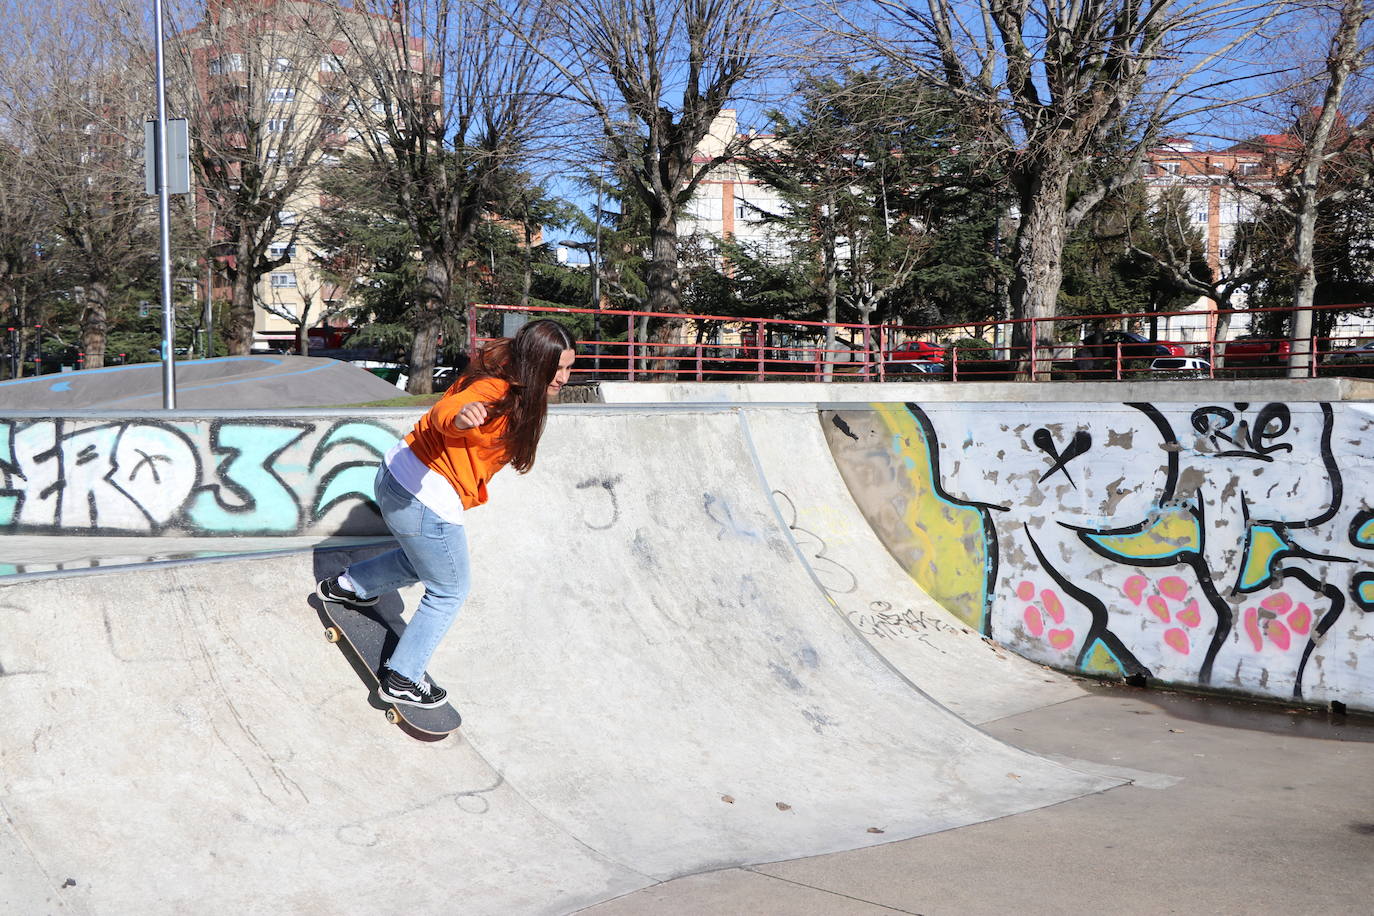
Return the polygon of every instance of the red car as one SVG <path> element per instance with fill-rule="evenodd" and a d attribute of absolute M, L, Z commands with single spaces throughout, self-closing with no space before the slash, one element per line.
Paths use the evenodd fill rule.
<path fill-rule="evenodd" d="M 1291 351 L 1291 342 L 1285 338 L 1276 338 L 1257 335 L 1245 335 L 1225 343 L 1221 346 L 1226 368 L 1236 368 L 1286 365 Z"/>
<path fill-rule="evenodd" d="M 888 353 L 888 361 L 932 360 L 941 361 L 944 357 L 946 348 L 940 345 L 923 341 L 907 341 Z"/>

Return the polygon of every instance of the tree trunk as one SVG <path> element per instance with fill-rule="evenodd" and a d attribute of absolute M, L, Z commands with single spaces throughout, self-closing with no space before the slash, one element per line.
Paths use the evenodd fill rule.
<path fill-rule="evenodd" d="M 236 246 L 236 258 L 231 287 L 231 298 L 226 341 L 229 354 L 235 356 L 244 356 L 250 353 L 254 337 L 255 319 L 254 278 L 249 268 L 253 260 L 252 247 L 244 238 Z"/>
<path fill-rule="evenodd" d="M 250 354 L 254 336 L 255 316 L 253 290 L 246 272 L 240 271 L 234 278 L 231 289 L 231 298 L 227 336 L 227 347 L 230 355 L 241 356 Z"/>
<path fill-rule="evenodd" d="M 450 289 L 450 274 L 444 262 L 433 250 L 421 252 L 426 265 L 425 276 L 421 291 L 420 313 L 409 355 L 409 378 L 406 389 L 408 393 L 418 395 L 432 393 L 432 385 L 444 310 L 448 306 Z"/>
<path fill-rule="evenodd" d="M 1296 222 L 1295 241 L 1295 259 L 1297 271 L 1290 342 L 1290 354 L 1287 372 L 1289 377 L 1298 378 L 1310 377 L 1313 358 L 1312 345 L 1312 311 L 1317 283 L 1314 258 L 1317 210 L 1317 201 L 1313 200 L 1299 210 Z"/>
<path fill-rule="evenodd" d="M 836 243 L 832 215 L 834 211 L 833 195 L 827 195 L 825 214 L 823 218 L 822 243 L 822 267 L 825 293 L 826 313 L 826 320 L 829 324 L 826 331 L 826 358 L 824 370 L 824 380 L 828 382 L 833 380 L 834 356 L 835 329 L 834 325 L 838 318 L 838 279 Z"/>
<path fill-rule="evenodd" d="M 1318 181 L 1348 79 L 1355 68 L 1362 65 L 1367 52 L 1359 45 L 1359 37 L 1370 16 L 1364 0 L 1345 0 L 1341 7 L 1339 24 L 1326 60 L 1329 79 L 1299 175 L 1299 197 L 1295 210 L 1295 263 L 1297 276 L 1290 339 L 1289 377 L 1307 377 L 1313 374 L 1315 355 L 1312 344 L 1313 321 L 1312 312 L 1316 287 L 1314 255 L 1318 200 Z"/>
<path fill-rule="evenodd" d="M 88 284 L 85 288 L 82 321 L 82 348 L 84 355 L 83 367 L 89 369 L 104 368 L 108 323 L 108 286 L 102 281 L 96 281 Z"/>
<path fill-rule="evenodd" d="M 681 313 L 677 223 L 676 214 L 661 202 L 655 201 L 651 215 L 651 259 L 647 270 L 648 310 L 654 312 Z"/>
<path fill-rule="evenodd" d="M 1021 217 L 1012 250 L 1013 275 L 1010 291 L 1013 318 L 1038 320 L 1057 316 L 1057 297 L 1062 281 L 1063 269 L 1062 256 L 1067 233 L 1066 206 L 1069 172 L 1068 168 L 1044 167 L 1016 179 L 1015 183 L 1020 189 Z M 1028 322 L 1015 324 L 1013 331 L 1013 348 L 1018 364 L 1018 377 L 1048 380 L 1051 374 L 1049 365 L 1031 365 L 1030 356 L 1033 336 L 1047 331 Z"/>

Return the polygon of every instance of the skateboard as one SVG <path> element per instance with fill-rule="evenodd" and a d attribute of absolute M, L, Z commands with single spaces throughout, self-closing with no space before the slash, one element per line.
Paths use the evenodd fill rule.
<path fill-rule="evenodd" d="M 326 628 L 325 635 L 328 642 L 345 644 L 369 676 L 374 690 L 380 686 L 379 673 L 384 659 L 389 657 L 406 625 L 399 611 L 399 601 L 392 595 L 372 607 L 358 608 L 330 601 L 322 601 L 325 614 L 331 625 Z M 389 704 L 385 717 L 393 724 L 404 724 L 427 735 L 442 736 L 451 733 L 461 726 L 461 717 L 451 704 L 445 703 L 437 707 L 424 708 L 400 704 Z"/>

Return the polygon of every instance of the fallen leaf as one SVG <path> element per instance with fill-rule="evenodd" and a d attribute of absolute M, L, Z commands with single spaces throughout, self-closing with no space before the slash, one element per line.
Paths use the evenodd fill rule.
<path fill-rule="evenodd" d="M 728 795 L 723 795 L 721 798 L 722 801 L 728 804 L 734 804 L 735 800 L 732 796 Z"/>
<path fill-rule="evenodd" d="M 875 827 L 871 827 L 866 831 L 871 834 L 881 834 L 885 833 L 885 830 Z"/>
<path fill-rule="evenodd" d="M 1018 779 L 1018 780 L 1022 778 L 1021 774 L 1011 773 L 1006 774 L 1008 778 Z"/>
<path fill-rule="evenodd" d="M 785 803 L 781 802 L 777 802 L 776 807 L 781 811 L 786 811 L 791 810 L 791 806 Z"/>

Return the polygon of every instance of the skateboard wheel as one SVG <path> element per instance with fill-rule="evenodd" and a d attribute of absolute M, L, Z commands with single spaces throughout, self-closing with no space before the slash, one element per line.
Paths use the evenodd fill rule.
<path fill-rule="evenodd" d="M 338 643 L 342 636 L 341 631 L 335 627 L 330 627 L 325 629 L 324 634 L 327 641 L 331 643 Z"/>
<path fill-rule="evenodd" d="M 394 724 L 398 724 L 400 721 L 400 714 L 393 708 L 389 708 L 386 713 L 386 717 L 389 723 Z"/>

